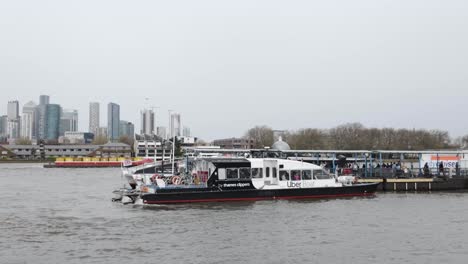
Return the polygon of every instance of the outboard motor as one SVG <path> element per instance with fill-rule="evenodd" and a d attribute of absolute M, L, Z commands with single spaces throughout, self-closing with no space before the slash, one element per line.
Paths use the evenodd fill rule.
<path fill-rule="evenodd" d="M 353 185 L 354 182 L 356 182 L 356 177 L 352 176 L 339 176 L 338 178 L 338 182 L 343 184 L 345 186 L 349 186 Z"/>

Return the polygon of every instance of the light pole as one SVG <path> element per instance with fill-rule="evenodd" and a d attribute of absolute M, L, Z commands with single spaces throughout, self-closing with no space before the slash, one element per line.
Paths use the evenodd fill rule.
<path fill-rule="evenodd" d="M 171 123 L 174 127 L 174 121 L 173 123 L 171 114 L 173 110 L 168 110 L 169 114 L 169 130 L 171 133 L 173 138 L 172 147 L 172 175 L 174 175 L 175 169 L 174 171 L 175 163 L 175 131 L 172 130 L 175 130 L 171 127 Z"/>
<path fill-rule="evenodd" d="M 166 139 L 169 139 L 170 136 L 168 135 L 172 135 L 171 124 L 171 114 L 173 110 L 168 110 L 168 132 L 170 133 L 166 133 Z"/>

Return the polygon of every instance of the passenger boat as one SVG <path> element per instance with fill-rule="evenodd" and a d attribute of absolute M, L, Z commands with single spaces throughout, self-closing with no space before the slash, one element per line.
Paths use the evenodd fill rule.
<path fill-rule="evenodd" d="M 127 166 L 122 166 L 122 177 L 125 178 L 132 189 L 136 189 L 137 186 L 140 187 L 143 185 L 149 185 L 155 182 L 155 181 L 151 179 L 156 177 L 163 178 L 166 180 L 174 175 L 172 171 L 173 164 L 169 162 L 156 161 L 147 159 L 149 160 L 143 163 L 137 164 L 127 164 Z M 174 164 L 174 168 L 178 171 L 180 162 L 178 159 Z"/>
<path fill-rule="evenodd" d="M 124 200 L 144 204 L 165 204 L 207 202 L 248 201 L 286 199 L 311 199 L 345 197 L 367 197 L 375 195 L 378 184 L 373 183 L 365 184 L 357 183 L 354 177 L 348 176 L 337 177 L 328 173 L 321 167 L 313 164 L 290 160 L 280 159 L 265 159 L 223 158 L 221 159 L 202 159 L 194 161 L 193 167 L 190 175 L 183 176 L 177 175 L 167 176 L 156 174 L 150 176 L 146 174 L 136 178 L 134 188 L 120 193 Z"/>
<path fill-rule="evenodd" d="M 134 160 L 123 158 L 93 158 L 88 157 L 84 158 L 57 158 L 55 162 L 44 165 L 44 168 L 110 168 L 129 167 L 133 167 L 142 165 L 147 163 L 151 163 L 155 160 L 151 159 Z"/>

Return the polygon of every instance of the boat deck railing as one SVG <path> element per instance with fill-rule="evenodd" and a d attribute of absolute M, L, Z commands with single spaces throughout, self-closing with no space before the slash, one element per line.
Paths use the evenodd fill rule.
<path fill-rule="evenodd" d="M 339 174 L 346 175 L 352 175 L 357 176 L 361 178 L 425 178 L 442 177 L 446 177 L 453 178 L 451 177 L 462 178 L 468 178 L 468 169 L 453 169 L 447 168 L 442 171 L 438 169 L 432 168 L 426 171 L 417 169 L 404 169 L 382 168 L 372 168 L 365 169 L 361 168 L 357 170 L 347 169 L 340 170 Z"/>

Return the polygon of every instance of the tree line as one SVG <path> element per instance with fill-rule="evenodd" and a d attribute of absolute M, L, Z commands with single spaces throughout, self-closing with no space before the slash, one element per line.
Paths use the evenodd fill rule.
<path fill-rule="evenodd" d="M 377 128 L 367 128 L 359 123 L 349 123 L 329 129 L 305 128 L 292 131 L 285 131 L 280 133 L 284 141 L 288 143 L 292 149 L 304 149 L 327 150 L 333 149 L 346 150 L 416 150 L 468 148 L 468 135 L 455 139 L 451 139 L 447 131 L 437 130 L 413 129 Z M 273 145 L 275 138 L 275 131 L 271 128 L 267 126 L 257 126 L 250 129 L 246 132 L 244 137 L 250 139 L 254 140 L 254 148 L 262 148 Z"/>

